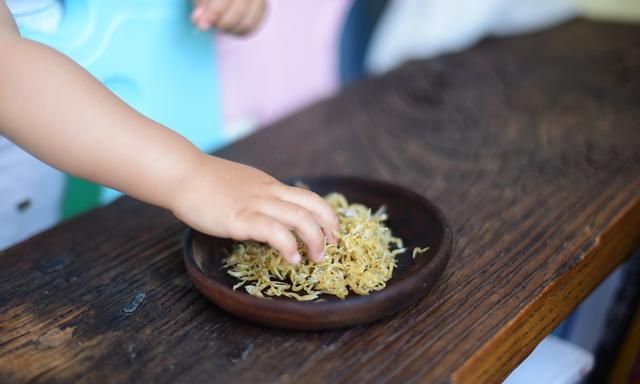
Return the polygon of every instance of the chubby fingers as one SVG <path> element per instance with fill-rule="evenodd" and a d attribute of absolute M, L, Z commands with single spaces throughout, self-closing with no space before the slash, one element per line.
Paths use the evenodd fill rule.
<path fill-rule="evenodd" d="M 243 20 L 250 8 L 251 1 L 245 0 L 234 0 L 223 14 L 215 25 L 220 31 L 231 33 L 238 33 L 240 29 Z"/>
<path fill-rule="evenodd" d="M 322 261 L 325 242 L 322 229 L 315 216 L 309 211 L 300 205 L 276 199 L 263 200 L 258 206 L 258 210 L 265 215 L 275 218 L 290 229 L 294 230 L 300 237 L 307 247 L 307 253 L 312 261 L 317 262 Z"/>
<path fill-rule="evenodd" d="M 191 19 L 194 25 L 201 31 L 207 30 L 213 26 L 215 26 L 227 11 L 232 4 L 232 0 L 194 0 L 194 8 L 191 15 Z"/>
<path fill-rule="evenodd" d="M 247 5 L 247 9 L 244 13 L 241 20 L 236 26 L 232 32 L 236 34 L 242 36 L 250 33 L 254 31 L 259 25 L 263 18 L 265 14 L 266 8 L 266 0 L 249 0 L 249 4 Z"/>
<path fill-rule="evenodd" d="M 304 208 L 313 214 L 323 231 L 328 243 L 335 244 L 337 240 L 334 234 L 339 228 L 339 223 L 338 218 L 335 213 L 322 197 L 311 191 L 300 188 L 282 185 L 278 195 L 283 200 L 295 204 Z"/>
<path fill-rule="evenodd" d="M 298 251 L 297 241 L 292 233 L 287 226 L 275 218 L 261 213 L 254 212 L 250 216 L 246 217 L 245 229 L 242 236 L 238 236 L 244 239 L 252 239 L 260 242 L 267 243 L 279 252 L 288 263 L 292 264 L 296 264 L 301 261 L 301 257 Z"/>
<path fill-rule="evenodd" d="M 204 0 L 193 0 L 193 9 L 191 13 L 191 21 L 199 30 L 203 31 L 209 29 L 210 25 L 207 14 L 208 12 L 208 1 Z"/>

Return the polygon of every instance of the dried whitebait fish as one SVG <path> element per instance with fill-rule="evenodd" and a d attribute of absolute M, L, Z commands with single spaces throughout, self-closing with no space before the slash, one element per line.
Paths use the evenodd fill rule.
<path fill-rule="evenodd" d="M 306 258 L 306 249 L 303 243 L 299 241 L 299 252 L 303 257 L 301 262 L 295 265 L 288 264 L 276 250 L 265 244 L 249 241 L 236 243 L 224 262 L 229 274 L 239 280 L 234 289 L 243 286 L 249 294 L 260 297 L 281 296 L 303 301 L 317 300 L 321 294 L 330 294 L 343 299 L 351 292 L 362 295 L 383 289 L 390 278 L 396 265 L 396 256 L 406 250 L 401 239 L 392 235 L 391 230 L 384 224 L 387 217 L 384 206 L 372 214 L 370 209 L 360 204 L 350 204 L 343 195 L 333 192 L 324 198 L 338 215 L 340 223 L 339 231 L 336 235 L 339 243 L 326 245 L 324 251 L 325 256 L 322 262 L 315 263 Z M 412 256 L 424 252 L 428 248 L 415 248 Z"/>

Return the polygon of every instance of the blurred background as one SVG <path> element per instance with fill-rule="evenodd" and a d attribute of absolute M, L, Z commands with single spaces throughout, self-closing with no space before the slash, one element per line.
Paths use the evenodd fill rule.
<path fill-rule="evenodd" d="M 190 22 L 191 2 L 187 0 L 67 0 L 7 0 L 8 4 L 24 36 L 44 43 L 64 53 L 80 64 L 123 100 L 140 112 L 182 134 L 203 150 L 212 151 L 325 97 L 329 97 L 342 87 L 362 77 L 382 74 L 411 59 L 424 59 L 462 50 L 487 37 L 526 33 L 550 27 L 579 16 L 619 22 L 640 22 L 640 2 L 636 0 L 458 0 L 274 0 L 269 2 L 266 18 L 254 34 L 241 38 L 197 30 Z M 0 205 L 0 221 L 13 224 L 9 230 L 0 234 L 0 250 L 64 219 L 113 200 L 118 192 L 67 176 L 41 163 L 0 136 L 0 145 L 13 153 L 11 167 L 1 170 L 17 182 L 10 186 L 0 186 L 0 194 L 10 197 L 11 203 Z M 598 351 L 607 335 L 607 319 L 623 287 L 621 281 L 637 281 L 638 272 L 624 266 L 616 270 L 506 381 L 510 383 L 571 383 L 585 380 L 599 382 L 594 373 Z M 640 382 L 636 355 L 626 358 L 636 363 L 622 382 Z"/>

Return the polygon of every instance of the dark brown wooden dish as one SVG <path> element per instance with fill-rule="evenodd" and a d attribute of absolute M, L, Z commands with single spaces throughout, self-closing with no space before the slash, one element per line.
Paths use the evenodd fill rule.
<path fill-rule="evenodd" d="M 296 329 L 318 329 L 342 327 L 375 320 L 393 313 L 413 304 L 430 290 L 444 270 L 451 252 L 452 236 L 450 228 L 442 213 L 433 203 L 416 193 L 392 184 L 373 180 L 349 177 L 296 178 L 321 195 L 335 191 L 344 194 L 349 201 L 365 204 L 374 210 L 385 204 L 389 217 L 387 223 L 395 235 L 404 240 L 407 251 L 398 256 L 398 266 L 384 289 L 366 296 L 350 294 L 344 301 L 327 295 L 323 300 L 312 302 L 302 302 L 284 298 L 263 299 L 249 295 L 241 288 L 234 291 L 232 287 L 237 281 L 222 268 L 222 260 L 233 241 L 209 236 L 193 230 L 188 231 L 185 242 L 185 261 L 188 272 L 198 289 L 213 302 L 230 313 L 254 322 L 276 327 Z M 431 247 L 427 252 L 412 258 L 413 247 Z"/>

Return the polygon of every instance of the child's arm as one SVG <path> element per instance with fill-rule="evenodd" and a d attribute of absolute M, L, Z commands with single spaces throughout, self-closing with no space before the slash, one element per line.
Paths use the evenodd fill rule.
<path fill-rule="evenodd" d="M 320 197 L 310 192 L 286 186 L 256 169 L 203 154 L 183 137 L 139 114 L 122 102 L 80 67 L 60 53 L 34 42 L 21 38 L 4 2 L 0 1 L 0 133 L 42 160 L 64 171 L 122 191 L 141 200 L 169 209 L 178 217 L 194 228 L 212 235 L 269 242 L 291 263 L 297 260 L 297 244 L 290 230 L 295 230 L 308 246 L 312 259 L 319 260 L 324 246 L 323 232 L 329 241 L 335 241 L 332 231 L 337 229 L 337 218 Z"/>
<path fill-rule="evenodd" d="M 194 24 L 201 30 L 206 30 L 210 28 L 215 28 L 223 32 L 232 33 L 238 35 L 244 35 L 253 31 L 259 24 L 265 14 L 266 6 L 266 0 L 193 0 L 194 6 L 191 18 Z"/>

